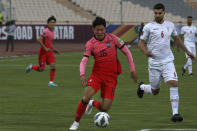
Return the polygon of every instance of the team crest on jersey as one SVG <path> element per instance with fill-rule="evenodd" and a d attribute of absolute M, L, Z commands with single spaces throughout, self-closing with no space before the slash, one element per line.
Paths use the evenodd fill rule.
<path fill-rule="evenodd" d="M 122 46 L 124 44 L 123 39 L 122 41 L 119 37 L 118 40 Z"/>
<path fill-rule="evenodd" d="M 110 42 L 107 42 L 106 44 L 109 49 L 110 47 Z"/>
<path fill-rule="evenodd" d="M 92 79 L 90 79 L 89 82 L 92 82 Z"/>

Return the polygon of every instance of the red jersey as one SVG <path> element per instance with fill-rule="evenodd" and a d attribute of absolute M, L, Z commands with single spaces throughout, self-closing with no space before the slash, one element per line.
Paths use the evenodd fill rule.
<path fill-rule="evenodd" d="M 120 70 L 118 71 L 121 67 L 117 57 L 117 48 L 121 49 L 124 45 L 124 42 L 114 35 L 112 34 L 107 34 L 106 32 L 104 40 L 100 41 L 96 39 L 94 37 L 87 42 L 86 45 L 86 51 L 84 52 L 84 56 L 88 56 L 88 57 L 92 55 L 94 58 L 94 66 L 92 70 L 92 73 L 101 74 L 105 74 L 111 75 L 115 74 L 116 75 L 121 73 Z"/>
<path fill-rule="evenodd" d="M 43 44 L 52 51 L 51 48 L 52 50 L 52 43 L 54 39 L 54 32 L 49 29 L 50 28 L 45 28 L 41 34 L 41 35 L 43 38 Z M 44 48 L 42 47 L 39 49 L 43 52 L 45 52 Z"/>

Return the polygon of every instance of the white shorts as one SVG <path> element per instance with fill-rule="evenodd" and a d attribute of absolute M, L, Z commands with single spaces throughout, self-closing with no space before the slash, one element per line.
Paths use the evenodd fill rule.
<path fill-rule="evenodd" d="M 170 62 L 166 64 L 160 66 L 156 66 L 152 65 L 149 64 L 149 69 L 148 67 L 149 73 L 149 78 L 150 84 L 153 89 L 159 89 L 160 87 L 161 81 L 163 77 L 165 83 L 171 80 L 173 80 L 178 81 L 178 77 L 176 71 L 173 61 L 171 62 Z"/>
<path fill-rule="evenodd" d="M 188 42 L 184 42 L 185 45 L 188 50 L 196 57 L 196 50 L 195 43 Z M 189 57 L 185 52 L 186 58 L 190 58 Z"/>

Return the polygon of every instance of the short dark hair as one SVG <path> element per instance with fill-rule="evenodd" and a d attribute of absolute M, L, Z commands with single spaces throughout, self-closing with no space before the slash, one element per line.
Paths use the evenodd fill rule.
<path fill-rule="evenodd" d="M 56 23 L 56 18 L 53 16 L 52 16 L 48 18 L 47 23 L 48 23 L 52 20 L 54 20 Z"/>
<path fill-rule="evenodd" d="M 104 25 L 102 26 L 106 27 L 106 22 L 104 18 L 100 17 L 96 17 L 92 24 L 92 25 L 94 28 L 98 25 Z"/>
<path fill-rule="evenodd" d="M 165 11 L 165 7 L 162 3 L 158 3 L 154 5 L 153 9 L 163 9 L 161 10 Z"/>
<path fill-rule="evenodd" d="M 194 18 L 191 16 L 187 16 L 187 18 Z"/>

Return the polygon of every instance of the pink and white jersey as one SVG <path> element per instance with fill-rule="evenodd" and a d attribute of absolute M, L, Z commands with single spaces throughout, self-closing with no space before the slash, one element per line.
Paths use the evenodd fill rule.
<path fill-rule="evenodd" d="M 43 38 L 43 44 L 48 48 L 52 49 L 52 43 L 54 39 L 54 32 L 49 29 L 50 28 L 45 28 L 41 34 L 41 35 Z M 42 47 L 40 48 L 45 51 Z"/>
<path fill-rule="evenodd" d="M 141 39 L 146 41 L 147 43 L 147 47 L 149 51 L 152 51 L 153 57 L 149 57 L 149 64 L 154 65 L 161 65 L 169 62 L 174 60 L 174 57 L 170 47 L 170 42 L 171 36 L 177 36 L 177 31 L 176 33 L 175 27 L 173 23 L 169 21 L 165 21 L 161 24 L 159 24 L 155 22 L 148 23 L 143 29 L 143 33 L 140 38 Z"/>
<path fill-rule="evenodd" d="M 94 62 L 93 73 L 97 73 L 97 74 L 101 73 L 116 74 L 116 75 L 118 74 L 118 70 L 120 65 L 117 59 L 117 48 L 121 49 L 122 48 L 124 47 L 124 42 L 114 35 L 112 34 L 107 34 L 106 32 L 104 40 L 100 41 L 96 39 L 94 37 L 87 42 L 86 45 L 86 49 L 83 55 L 88 57 L 92 55 L 93 56 L 95 61 Z"/>
<path fill-rule="evenodd" d="M 190 45 L 190 42 L 194 48 L 195 46 L 195 36 L 197 33 L 197 28 L 194 26 L 185 26 L 181 28 L 181 34 L 185 35 L 184 36 L 184 43 L 185 45 L 188 41 Z"/>

